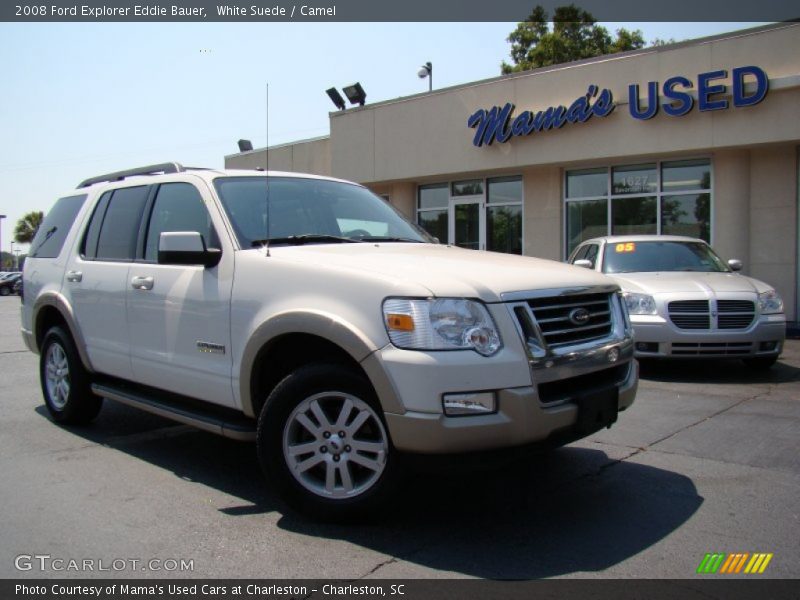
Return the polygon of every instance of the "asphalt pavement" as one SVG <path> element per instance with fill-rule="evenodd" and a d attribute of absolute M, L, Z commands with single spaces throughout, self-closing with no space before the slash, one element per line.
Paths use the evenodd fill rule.
<path fill-rule="evenodd" d="M 751 373 L 738 362 L 666 363 L 644 366 L 637 400 L 613 428 L 549 454 L 492 466 L 467 461 L 439 466 L 410 477 L 392 513 L 378 523 L 345 526 L 314 523 L 289 511 L 275 496 L 257 465 L 254 446 L 220 438 L 107 401 L 99 418 L 90 428 L 63 428 L 52 423 L 44 407 L 38 382 L 38 357 L 25 349 L 19 334 L 19 298 L 0 298 L 0 578 L 82 577 L 325 578 L 466 578 L 616 577 L 659 578 L 723 577 L 727 575 L 695 575 L 706 552 L 774 554 L 762 577 L 798 578 L 800 569 L 800 341 L 789 341 L 780 363 L 767 373 Z M 68 570 L 69 560 L 92 561 L 95 571 Z"/>

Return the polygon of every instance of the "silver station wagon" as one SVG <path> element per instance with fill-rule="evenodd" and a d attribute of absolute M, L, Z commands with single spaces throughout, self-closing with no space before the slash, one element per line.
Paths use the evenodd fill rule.
<path fill-rule="evenodd" d="M 684 358 L 688 357 L 739 358 L 752 368 L 767 369 L 773 365 L 781 353 L 786 332 L 786 326 L 783 302 L 777 292 L 768 284 L 738 273 L 743 264 L 737 260 L 723 261 L 704 240 L 687 237 L 650 235 L 601 237 L 584 241 L 571 254 L 568 262 L 612 276 L 622 288 L 634 330 L 636 358 Z"/>

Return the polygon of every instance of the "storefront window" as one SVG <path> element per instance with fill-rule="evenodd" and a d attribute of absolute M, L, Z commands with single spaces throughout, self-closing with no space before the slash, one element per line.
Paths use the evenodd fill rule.
<path fill-rule="evenodd" d="M 567 171 L 566 186 L 566 194 L 567 198 L 581 198 L 597 196 L 607 196 L 608 192 L 608 168 L 599 168 L 597 169 L 587 169 L 571 171 Z"/>
<path fill-rule="evenodd" d="M 420 186 L 418 193 L 417 220 L 419 225 L 442 242 L 472 249 L 484 249 L 498 252 L 523 254 L 523 200 L 522 179 L 519 175 L 484 179 L 477 179 Z"/>
<path fill-rule="evenodd" d="M 601 168 L 566 171 L 565 188 L 567 244 L 567 256 L 582 240 L 607 235 L 660 234 L 685 235 L 711 241 L 711 162 L 707 159 L 656 162 Z"/>
<path fill-rule="evenodd" d="M 624 235 L 657 234 L 657 201 L 655 196 L 651 197 L 638 197 L 616 198 L 612 200 L 612 235 Z"/>
<path fill-rule="evenodd" d="M 418 211 L 417 220 L 419 225 L 431 235 L 439 239 L 442 244 L 449 244 L 448 229 L 449 186 L 445 183 L 432 185 L 420 186 L 418 193 Z"/>
<path fill-rule="evenodd" d="M 569 202 L 567 215 L 569 252 L 584 240 L 606 235 L 608 230 L 608 200 L 595 200 L 591 201 Z"/>
<path fill-rule="evenodd" d="M 612 194 L 618 195 L 625 194 L 647 194 L 657 192 L 658 188 L 656 164 L 644 164 L 642 165 L 636 165 L 620 167 L 616 167 L 612 169 Z"/>

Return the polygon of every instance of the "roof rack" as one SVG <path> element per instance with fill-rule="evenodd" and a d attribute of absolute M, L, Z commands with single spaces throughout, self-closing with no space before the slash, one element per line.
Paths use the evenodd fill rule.
<path fill-rule="evenodd" d="M 94 184 L 103 182 L 120 181 L 128 177 L 143 175 L 165 174 L 183 172 L 187 169 L 177 162 L 171 162 L 140 167 L 106 174 L 93 177 L 83 181 L 78 185 L 78 189 L 90 186 Z"/>

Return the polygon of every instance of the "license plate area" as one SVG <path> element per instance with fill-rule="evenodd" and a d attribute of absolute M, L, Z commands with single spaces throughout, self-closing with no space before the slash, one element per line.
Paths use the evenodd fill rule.
<path fill-rule="evenodd" d="M 611 425 L 617 421 L 619 406 L 619 390 L 615 387 L 586 394 L 579 397 L 574 401 L 578 407 L 578 414 L 576 428 L 580 433 L 587 435 L 598 431 Z"/>

